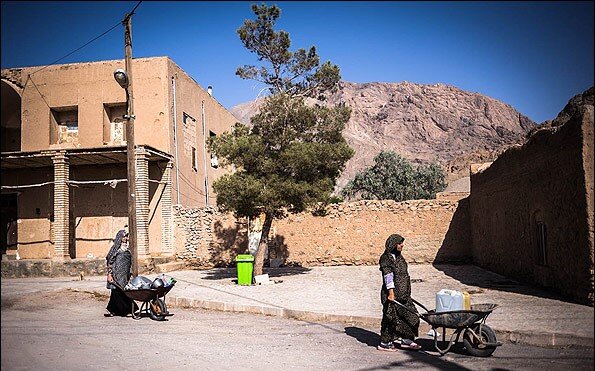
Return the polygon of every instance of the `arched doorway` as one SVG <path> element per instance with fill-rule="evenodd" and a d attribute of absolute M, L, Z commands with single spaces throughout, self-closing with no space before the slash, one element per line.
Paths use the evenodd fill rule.
<path fill-rule="evenodd" d="M 7 81 L 3 79 L 1 82 L 1 111 L 0 126 L 1 130 L 0 135 L 0 152 L 13 152 L 21 150 L 21 97 L 18 91 Z"/>

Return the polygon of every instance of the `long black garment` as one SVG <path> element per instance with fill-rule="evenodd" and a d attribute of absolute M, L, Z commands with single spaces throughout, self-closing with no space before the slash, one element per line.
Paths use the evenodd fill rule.
<path fill-rule="evenodd" d="M 110 271 L 115 282 L 123 289 L 129 281 L 132 261 L 132 255 L 128 249 L 122 250 L 120 247 L 126 231 L 122 230 L 117 233 L 114 243 L 106 257 L 108 271 Z M 132 299 L 128 298 L 122 290 L 115 285 L 108 283 L 106 287 L 111 289 L 110 299 L 107 306 L 107 310 L 114 315 L 125 316 L 132 313 L 133 305 L 135 312 L 139 307 L 134 303 Z"/>
<path fill-rule="evenodd" d="M 388 300 L 388 290 L 383 276 L 392 272 L 394 274 L 395 294 L 395 299 L 408 308 L 417 313 L 417 309 L 411 299 L 411 283 L 407 263 L 401 253 L 393 250 L 387 246 L 386 250 L 381 256 L 379 262 L 383 285 L 381 291 L 381 300 L 383 307 L 383 315 L 381 325 L 381 342 L 388 343 L 393 341 L 398 337 L 414 340 L 417 336 L 419 327 L 419 317 L 410 312 L 398 305 Z M 395 254 L 391 254 L 391 249 Z"/>

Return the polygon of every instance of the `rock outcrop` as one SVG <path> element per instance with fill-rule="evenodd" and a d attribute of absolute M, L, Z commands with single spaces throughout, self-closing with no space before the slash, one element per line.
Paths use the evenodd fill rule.
<path fill-rule="evenodd" d="M 531 137 L 536 130 L 545 130 L 555 128 L 562 126 L 571 119 L 574 115 L 583 111 L 585 106 L 594 106 L 595 87 L 591 87 L 582 93 L 577 95 L 570 99 L 566 105 L 554 120 L 548 120 L 531 130 L 527 135 L 527 137 Z"/>

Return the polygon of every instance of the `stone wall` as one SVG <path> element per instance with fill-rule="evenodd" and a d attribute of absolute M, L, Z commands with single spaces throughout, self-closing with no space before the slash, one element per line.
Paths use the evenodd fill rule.
<path fill-rule="evenodd" d="M 220 212 L 216 207 L 194 208 L 186 208 L 174 206 L 174 245 L 178 259 L 184 260 L 194 267 L 207 268 L 218 266 L 228 266 L 233 264 L 233 260 L 237 254 L 244 253 L 247 249 L 247 239 L 246 222 L 242 220 L 236 220 L 231 214 Z"/>
<path fill-rule="evenodd" d="M 400 202 L 388 201 L 361 201 L 329 205 L 324 216 L 316 216 L 309 212 L 291 215 L 284 219 L 274 221 L 270 238 L 269 257 L 281 259 L 284 264 L 306 266 L 337 265 L 364 265 L 377 264 L 379 256 L 383 251 L 386 238 L 393 233 L 399 233 L 406 237 L 404 254 L 410 263 L 455 262 L 469 262 L 471 257 L 470 234 L 468 212 L 468 198 L 459 201 L 441 200 L 420 200 Z M 198 267 L 234 265 L 233 259 L 236 255 L 247 251 L 247 221 L 237 220 L 231 215 L 219 212 L 214 208 L 192 209 L 176 208 L 174 213 L 177 256 Z"/>
<path fill-rule="evenodd" d="M 471 193 L 470 197 L 473 246 L 473 260 L 479 266 L 512 278 L 550 288 L 584 303 L 593 303 L 593 184 L 592 180 L 593 168 L 593 110 L 592 106 L 581 115 L 575 115 L 565 126 L 536 132 L 527 143 L 520 147 L 509 149 L 488 167 L 484 169 L 480 168 L 471 177 Z"/>

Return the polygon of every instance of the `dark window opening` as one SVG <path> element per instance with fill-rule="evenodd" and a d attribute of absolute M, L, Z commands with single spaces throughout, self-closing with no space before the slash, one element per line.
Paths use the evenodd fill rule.
<path fill-rule="evenodd" d="M 537 256 L 538 264 L 543 266 L 547 266 L 547 230 L 546 226 L 544 222 L 537 222 L 537 248 L 538 246 Z"/>
<path fill-rule="evenodd" d="M 123 144 L 126 140 L 126 120 L 124 116 L 126 115 L 127 108 L 125 103 L 116 103 L 114 104 L 104 104 L 104 114 L 103 137 L 103 142 L 106 144 Z"/>
<path fill-rule="evenodd" d="M 211 154 L 210 157 L 211 167 L 216 168 L 218 168 L 219 164 L 218 163 L 218 159 L 216 155 L 215 154 Z M 209 131 L 209 137 L 215 137 L 217 136 L 213 131 Z"/>
<path fill-rule="evenodd" d="M 197 163 L 196 152 L 196 148 L 193 147 L 191 148 L 192 152 L 191 160 L 192 162 L 192 166 L 193 170 L 197 171 Z"/>
<path fill-rule="evenodd" d="M 51 144 L 78 143 L 78 110 L 76 106 L 74 107 L 59 107 L 51 109 L 51 132 L 50 134 Z"/>

